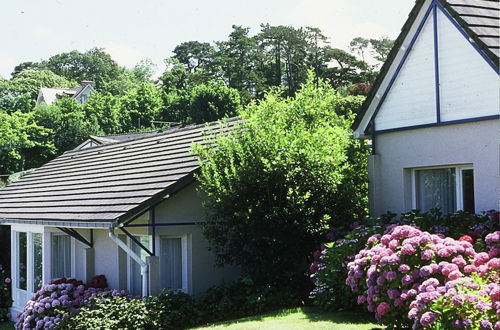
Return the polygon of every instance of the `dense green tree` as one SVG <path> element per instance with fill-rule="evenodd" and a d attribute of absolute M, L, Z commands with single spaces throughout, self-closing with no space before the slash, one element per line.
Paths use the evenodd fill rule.
<path fill-rule="evenodd" d="M 180 63 L 184 64 L 186 69 L 190 72 L 194 72 L 198 69 L 207 69 L 213 59 L 213 54 L 214 50 L 212 46 L 208 43 L 201 42 L 195 41 L 187 41 L 189 42 L 184 42 L 174 48 L 173 52 L 174 54 L 173 58 L 176 58 Z"/>
<path fill-rule="evenodd" d="M 381 64 L 386 60 L 389 53 L 392 48 L 393 48 L 394 44 L 394 40 L 391 39 L 385 36 L 378 39 L 370 39 L 370 44 L 372 48 L 371 53 L 374 58 Z"/>
<path fill-rule="evenodd" d="M 35 70 L 40 69 L 40 63 L 28 61 L 29 62 L 23 62 L 16 66 L 15 66 L 14 70 L 11 74 L 11 77 L 14 78 L 22 72 L 26 70 Z"/>
<path fill-rule="evenodd" d="M 90 135 L 101 135 L 102 131 L 94 118 L 88 118 L 86 115 L 82 105 L 76 103 L 74 99 L 68 97 L 64 97 L 51 105 L 41 104 L 35 108 L 33 113 L 36 123 L 46 128 L 50 129 L 51 133 L 48 137 L 55 147 L 58 154 L 68 150 L 72 149 L 85 140 Z"/>
<path fill-rule="evenodd" d="M 137 81 L 140 82 L 150 82 L 153 76 L 156 71 L 157 66 L 153 63 L 151 59 L 146 58 L 137 63 L 132 70 L 132 73 Z"/>
<path fill-rule="evenodd" d="M 329 226 L 341 226 L 350 222 L 343 217 L 364 208 L 358 204 L 366 201 L 361 197 L 366 195 L 366 184 L 355 190 L 342 189 L 344 183 L 350 184 L 367 181 L 365 168 L 355 166 L 350 158 L 350 150 L 358 149 L 349 137 L 353 115 L 348 106 L 357 107 L 361 99 L 351 97 L 347 100 L 321 80 L 316 83 L 312 76 L 293 98 L 286 98 L 275 91 L 268 94 L 262 101 L 253 103 L 240 113 L 243 121 L 231 134 L 217 137 L 205 147 L 196 147 L 200 159 L 201 169 L 198 179 L 200 189 L 207 197 L 205 205 L 210 215 L 204 227 L 204 232 L 220 263 L 238 265 L 257 282 L 291 285 L 307 281 L 308 256 L 316 249 Z M 355 202 L 355 206 L 344 201 Z"/>
<path fill-rule="evenodd" d="M 158 120 L 160 115 L 160 112 L 163 108 L 163 103 L 160 91 L 151 83 L 143 82 L 136 88 L 126 93 L 122 98 L 122 112 L 121 114 L 122 126 L 125 131 L 134 130 L 143 128 L 154 127 L 153 121 Z"/>
<path fill-rule="evenodd" d="M 24 70 L 9 81 L 10 88 L 15 94 L 20 95 L 25 93 L 29 93 L 31 98 L 35 101 L 41 87 L 51 88 L 58 87 L 64 88 L 75 87 L 76 83 L 54 73 L 48 70 Z"/>
<path fill-rule="evenodd" d="M 96 122 L 104 134 L 114 134 L 123 132 L 123 118 L 125 115 L 122 109 L 122 101 L 120 97 L 117 97 L 110 94 L 96 93 L 91 95 L 88 101 L 83 107 L 87 118 L 92 122 Z"/>
<path fill-rule="evenodd" d="M 123 72 L 115 61 L 111 57 L 110 55 L 100 48 L 93 48 L 83 53 L 75 50 L 70 52 L 58 54 L 51 57 L 46 61 L 41 62 L 41 66 L 69 80 L 80 82 L 84 80 L 93 80 L 97 89 L 103 89 L 106 84 L 114 80 L 119 80 L 119 77 Z"/>
<path fill-rule="evenodd" d="M 33 115 L 20 112 L 15 112 L 11 114 L 0 112 L 0 174 L 10 174 L 41 165 L 33 157 L 33 155 L 47 156 L 52 155 L 55 150 L 54 145 L 44 139 L 50 132 L 50 130 L 39 125 L 34 121 Z"/>

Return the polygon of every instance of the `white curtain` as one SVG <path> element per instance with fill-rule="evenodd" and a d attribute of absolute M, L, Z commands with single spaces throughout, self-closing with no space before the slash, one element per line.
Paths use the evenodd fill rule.
<path fill-rule="evenodd" d="M 63 277 L 71 277 L 71 250 L 70 237 L 67 235 L 52 235 L 52 278 L 55 279 Z"/>
<path fill-rule="evenodd" d="M 178 289 L 182 289 L 182 245 L 181 238 L 161 238 L 160 256 L 161 278 L 161 284 L 163 288 L 167 288 L 175 290 Z"/>
<path fill-rule="evenodd" d="M 456 187 L 455 168 L 445 168 L 439 169 L 420 170 L 416 171 L 416 192 L 417 208 L 424 212 L 428 211 L 432 208 L 440 208 L 444 214 L 454 212 L 457 210 L 456 199 Z"/>

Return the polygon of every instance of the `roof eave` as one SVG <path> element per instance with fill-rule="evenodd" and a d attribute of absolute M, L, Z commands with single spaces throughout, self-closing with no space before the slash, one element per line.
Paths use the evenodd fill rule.
<path fill-rule="evenodd" d="M 49 220 L 27 219 L 4 219 L 0 219 L 0 225 L 14 225 L 18 224 L 27 225 L 38 225 L 55 227 L 84 228 L 94 229 L 101 228 L 107 228 L 112 227 L 114 221 L 82 221 L 60 220 Z"/>

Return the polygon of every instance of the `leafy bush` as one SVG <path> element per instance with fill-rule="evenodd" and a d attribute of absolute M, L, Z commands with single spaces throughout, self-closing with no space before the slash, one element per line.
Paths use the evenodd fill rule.
<path fill-rule="evenodd" d="M 352 164 L 356 161 L 366 161 L 365 157 L 351 159 L 347 155 L 367 152 L 358 142 L 349 138 L 352 119 L 352 110 L 361 103 L 362 98 L 348 97 L 349 101 L 323 82 L 316 82 L 312 76 L 294 98 L 286 98 L 276 91 L 270 93 L 262 100 L 247 107 L 240 114 L 244 121 L 229 134 L 217 137 L 215 141 L 195 149 L 201 161 L 201 169 L 198 179 L 202 191 L 207 195 L 206 206 L 211 215 L 204 225 L 204 232 L 220 263 L 237 265 L 258 284 L 293 285 L 297 290 L 307 288 L 307 279 L 304 275 L 307 271 L 310 255 L 319 244 L 330 223 L 340 224 L 347 220 L 344 215 L 366 210 L 366 184 L 359 185 L 362 189 L 347 189 L 354 182 L 366 182 L 366 167 Z M 358 177 L 351 180 L 350 175 Z"/>
<path fill-rule="evenodd" d="M 365 247 L 367 239 L 375 233 L 382 232 L 384 227 L 378 220 L 373 220 L 360 225 L 355 228 L 345 236 L 332 242 L 323 244 L 322 249 L 315 252 L 314 257 L 315 261 L 311 264 L 310 271 L 315 287 L 310 296 L 314 304 L 328 310 L 353 309 L 358 306 L 356 301 L 357 295 L 344 283 L 347 276 L 347 262 L 352 261 L 356 253 Z M 331 231 L 327 236 L 333 239 L 335 237 Z"/>
<path fill-rule="evenodd" d="M 147 310 L 151 319 L 151 324 L 157 329 L 182 329 L 202 323 L 200 316 L 199 306 L 191 296 L 182 292 L 177 292 L 165 290 L 159 296 L 148 297 L 145 304 Z"/>
<path fill-rule="evenodd" d="M 0 322 L 6 321 L 10 318 L 9 309 L 12 303 L 11 296 L 11 279 L 9 275 L 5 269 L 0 264 Z"/>
<path fill-rule="evenodd" d="M 31 300 L 27 302 L 15 325 L 16 329 L 36 328 L 51 329 L 56 327 L 61 321 L 78 312 L 83 305 L 92 299 L 98 297 L 101 299 L 109 298 L 114 296 L 127 295 L 127 292 L 107 289 L 88 287 L 86 288 L 81 281 L 62 278 L 42 287 Z"/>
<path fill-rule="evenodd" d="M 328 310 L 351 309 L 357 307 L 357 297 L 344 282 L 347 275 L 347 263 L 353 260 L 354 256 L 365 246 L 367 238 L 374 234 L 382 234 L 388 225 L 410 225 L 435 234 L 445 234 L 453 238 L 468 237 L 469 242 L 473 244 L 476 252 L 485 251 L 486 247 L 485 236 L 488 233 L 498 229 L 500 224 L 499 212 L 493 211 L 485 212 L 480 215 L 476 215 L 461 211 L 452 214 L 442 215 L 438 209 L 434 209 L 426 213 L 422 213 L 416 210 L 402 214 L 398 219 L 394 213 L 390 213 L 375 219 L 367 219 L 360 222 L 352 222 L 351 229 L 347 231 L 331 229 L 325 238 L 325 242 L 320 250 L 315 252 L 314 261 L 309 268 L 315 287 L 311 294 L 314 304 Z"/>
<path fill-rule="evenodd" d="M 97 297 L 86 303 L 79 312 L 60 324 L 61 329 L 87 330 L 90 329 L 107 329 L 111 330 L 126 329 L 134 330 L 137 329 L 155 329 L 151 323 L 150 313 L 144 302 L 138 299 L 119 296 L 114 296 L 107 299 L 101 297 Z M 160 330 L 165 328 L 156 328 Z"/>
<path fill-rule="evenodd" d="M 358 303 L 367 305 L 369 311 L 375 312 L 375 317 L 392 328 L 410 327 L 410 318 L 416 320 L 415 327 L 431 325 L 438 317 L 446 317 L 450 314 L 463 316 L 457 307 L 450 305 L 444 310 L 439 310 L 441 304 L 438 300 L 448 292 L 451 299 L 459 294 L 454 284 L 459 284 L 468 289 L 473 287 L 463 286 L 466 280 L 454 281 L 465 278 L 464 274 L 475 273 L 488 283 L 488 287 L 498 282 L 498 274 L 492 273 L 490 267 L 494 268 L 500 266 L 500 259 L 494 258 L 489 261 L 490 257 L 486 252 L 476 253 L 471 243 L 465 240 L 457 241 L 452 238 L 428 233 L 407 225 L 388 227 L 384 235 L 377 234 L 368 239 L 368 246 L 357 254 L 354 261 L 348 264 L 349 273 L 346 282 L 354 292 L 359 292 Z M 487 236 L 488 243 L 493 244 L 500 240 L 500 231 Z M 424 307 L 429 303 L 435 308 L 432 312 Z M 500 305 L 493 306 L 494 301 L 491 301 L 489 307 L 499 310 Z M 488 318 L 495 317 L 495 312 L 488 312 Z M 481 292 L 482 296 L 489 295 L 489 292 Z"/>
<path fill-rule="evenodd" d="M 267 285 L 256 285 L 249 279 L 242 279 L 242 280 L 221 285 L 210 288 L 198 301 L 200 308 L 201 316 L 205 322 L 213 322 L 243 317 L 270 311 L 281 308 L 288 307 L 294 307 L 298 305 L 300 301 L 292 292 Z"/>

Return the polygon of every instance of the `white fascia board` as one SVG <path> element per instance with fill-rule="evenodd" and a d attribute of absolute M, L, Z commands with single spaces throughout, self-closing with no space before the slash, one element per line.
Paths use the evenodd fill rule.
<path fill-rule="evenodd" d="M 108 228 L 114 225 L 114 221 L 106 222 L 96 222 L 74 221 L 68 221 L 46 220 L 37 220 L 15 219 L 0 219 L 0 225 L 16 225 L 20 224 L 25 225 L 37 225 L 57 227 L 78 228 Z"/>
<path fill-rule="evenodd" d="M 376 91 L 376 95 L 372 100 L 367 109 L 360 123 L 354 132 L 354 137 L 359 138 L 366 138 L 370 136 L 364 133 L 381 101 L 382 97 L 388 88 L 392 79 L 397 72 L 398 67 L 403 59 L 404 56 L 421 23 L 424 18 L 426 13 L 433 1 L 431 0 L 426 0 L 409 31 L 398 52 L 379 87 Z"/>

